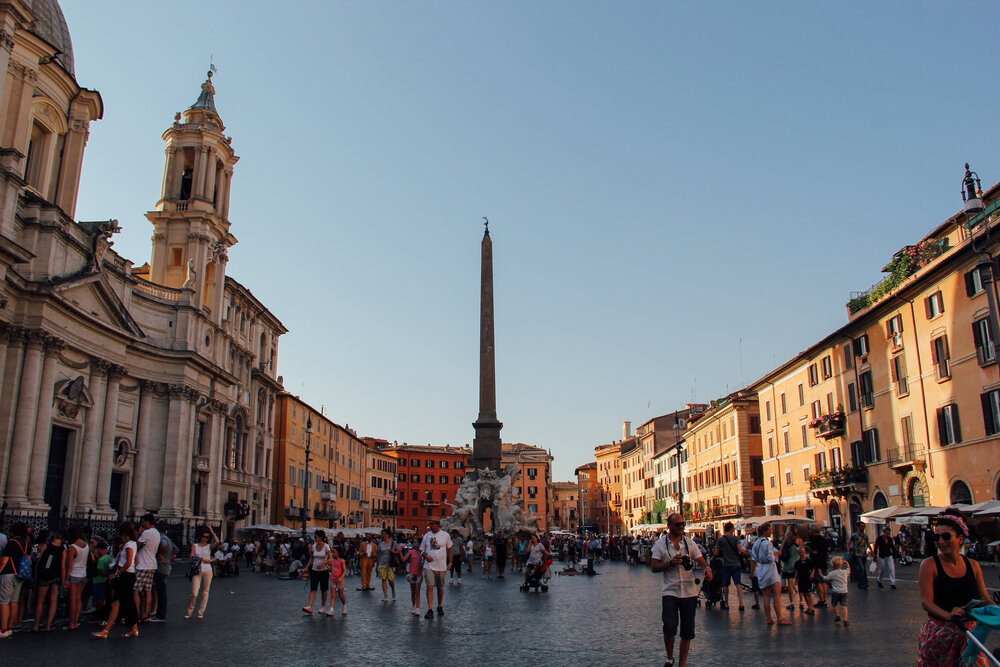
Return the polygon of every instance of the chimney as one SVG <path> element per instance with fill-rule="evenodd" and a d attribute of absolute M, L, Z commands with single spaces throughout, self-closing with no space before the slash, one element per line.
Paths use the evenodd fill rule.
<path fill-rule="evenodd" d="M 623 421 L 623 440 L 627 440 L 627 439 L 631 438 L 631 421 Z"/>

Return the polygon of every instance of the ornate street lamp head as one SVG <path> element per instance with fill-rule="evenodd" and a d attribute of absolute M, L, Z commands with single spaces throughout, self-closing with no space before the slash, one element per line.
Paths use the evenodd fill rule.
<path fill-rule="evenodd" d="M 962 194 L 964 205 L 964 212 L 970 217 L 978 215 L 983 212 L 984 208 L 981 197 L 982 193 L 980 180 L 977 173 L 970 170 L 970 166 L 967 162 L 965 165 L 965 174 L 963 180 Z"/>

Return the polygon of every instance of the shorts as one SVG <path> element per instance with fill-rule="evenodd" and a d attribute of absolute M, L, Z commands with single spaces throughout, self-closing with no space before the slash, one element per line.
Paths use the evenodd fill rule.
<path fill-rule="evenodd" d="M 847 606 L 847 593 L 843 593 L 831 592 L 830 596 L 831 602 L 831 606 Z"/>
<path fill-rule="evenodd" d="M 105 596 L 106 582 L 93 583 L 92 597 L 96 600 L 103 600 Z"/>
<path fill-rule="evenodd" d="M 318 587 L 321 592 L 327 592 L 329 589 L 330 575 L 329 571 L 323 570 L 309 570 L 309 583 L 310 591 L 316 591 Z"/>
<path fill-rule="evenodd" d="M 138 592 L 151 591 L 152 587 L 153 577 L 155 573 L 155 570 L 141 570 L 137 569 L 135 573 L 135 582 L 133 588 L 134 591 Z"/>
<path fill-rule="evenodd" d="M 332 579 L 328 581 L 331 588 L 334 592 L 338 592 L 343 593 L 345 586 L 345 582 L 341 581 L 333 581 Z"/>
<path fill-rule="evenodd" d="M 698 601 L 697 597 L 680 598 L 672 596 L 663 596 L 661 604 L 662 609 L 661 614 L 664 636 L 672 637 L 677 635 L 678 619 L 680 626 L 680 636 L 682 640 L 692 640 L 695 636 L 695 614 Z"/>
<path fill-rule="evenodd" d="M 16 574 L 8 574 L 0 576 L 0 604 L 5 605 L 19 600 L 22 583 L 21 579 L 17 579 Z"/>
<path fill-rule="evenodd" d="M 50 579 L 38 579 L 38 587 L 40 588 L 52 586 L 58 586 L 61 582 L 61 578 L 54 578 Z"/>
<path fill-rule="evenodd" d="M 798 588 L 798 592 L 802 594 L 807 593 L 812 591 L 812 585 L 813 581 L 807 576 L 805 577 L 797 577 L 796 579 Z"/>
<path fill-rule="evenodd" d="M 423 574 L 406 574 L 406 580 L 411 584 L 415 584 L 419 585 L 423 579 Z"/>
<path fill-rule="evenodd" d="M 445 584 L 445 579 L 446 571 L 430 570 L 425 570 L 424 576 L 428 587 L 432 587 L 443 588 Z"/>
<path fill-rule="evenodd" d="M 69 579 L 69 583 L 74 584 L 84 583 L 86 581 L 86 577 L 84 576 L 78 577 L 70 576 Z"/>
<path fill-rule="evenodd" d="M 781 573 L 781 578 L 784 580 L 788 580 L 793 578 L 796 576 L 794 571 L 785 572 L 783 569 Z"/>
<path fill-rule="evenodd" d="M 391 566 L 384 566 L 380 565 L 378 568 L 377 575 L 379 579 L 384 580 L 394 580 L 395 574 L 395 569 Z"/>
<path fill-rule="evenodd" d="M 724 565 L 722 568 L 722 586 L 725 587 L 731 584 L 741 585 L 741 567 L 737 564 L 735 565 Z"/>

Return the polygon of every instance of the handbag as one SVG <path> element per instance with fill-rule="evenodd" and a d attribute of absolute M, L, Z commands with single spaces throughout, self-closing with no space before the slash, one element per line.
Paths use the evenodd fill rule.
<path fill-rule="evenodd" d="M 187 578 L 190 580 L 201 572 L 201 559 L 196 556 L 192 556 L 190 565 L 186 574 Z"/>
<path fill-rule="evenodd" d="M 876 574 L 878 570 L 878 566 L 877 562 L 874 560 L 870 563 L 869 568 L 869 572 L 872 574 Z"/>

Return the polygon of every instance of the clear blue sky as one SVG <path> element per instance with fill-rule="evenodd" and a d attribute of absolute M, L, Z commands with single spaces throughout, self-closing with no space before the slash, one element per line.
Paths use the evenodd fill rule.
<path fill-rule="evenodd" d="M 987 30 L 1000 24 L 1000 3 L 846 2 L 611 3 L 571 2 L 123 2 L 64 0 L 80 84 L 102 92 L 106 117 L 91 128 L 78 211 L 79 220 L 118 218 L 124 229 L 114 248 L 139 264 L 149 259 L 151 228 L 143 215 L 158 199 L 164 156 L 161 135 L 176 113 L 194 102 L 212 54 L 218 67 L 216 103 L 240 159 L 234 180 L 230 220 L 240 243 L 230 251 L 229 272 L 269 306 L 291 331 L 281 339 L 279 366 L 286 388 L 364 435 L 422 444 L 471 443 L 477 410 L 480 217 L 490 216 L 495 253 L 498 408 L 504 438 L 552 449 L 557 481 L 593 457 L 593 446 L 620 438 L 623 419 L 637 424 L 696 399 L 704 402 L 751 382 L 844 322 L 849 292 L 870 287 L 893 252 L 919 238 L 959 209 L 962 166 L 968 160 L 990 186 L 999 180 L 997 49 Z"/>

